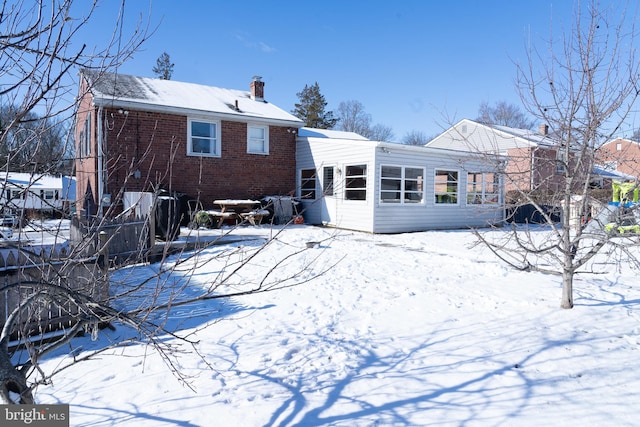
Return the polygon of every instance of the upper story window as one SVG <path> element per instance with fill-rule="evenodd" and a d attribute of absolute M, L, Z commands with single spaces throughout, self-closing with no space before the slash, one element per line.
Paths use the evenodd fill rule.
<path fill-rule="evenodd" d="M 345 200 L 366 200 L 367 164 L 361 165 L 353 165 L 345 167 Z"/>
<path fill-rule="evenodd" d="M 556 172 L 559 173 L 564 173 L 567 165 L 567 161 L 566 148 L 564 147 L 558 147 L 557 151 L 556 152 Z"/>
<path fill-rule="evenodd" d="M 435 170 L 435 204 L 458 204 L 458 184 L 459 180 L 457 171 L 441 170 Z"/>
<path fill-rule="evenodd" d="M 469 172 L 467 175 L 467 204 L 495 204 L 500 202 L 500 184 L 499 175 L 496 173 L 491 173 Z"/>
<path fill-rule="evenodd" d="M 380 203 L 421 203 L 423 200 L 423 184 L 424 170 L 419 168 L 392 166 L 386 166 L 382 165 L 381 170 Z"/>
<path fill-rule="evenodd" d="M 90 136 L 91 134 L 90 130 L 91 122 L 91 115 L 92 114 L 88 113 L 83 125 L 82 129 L 80 130 L 79 137 L 79 151 L 80 149 L 79 157 L 81 158 L 89 156 L 91 153 L 91 140 Z"/>
<path fill-rule="evenodd" d="M 254 125 L 249 124 L 247 128 L 247 152 L 255 154 L 269 154 L 269 137 L 268 126 L 264 126 Z"/>
<path fill-rule="evenodd" d="M 220 122 L 216 121 L 189 120 L 188 131 L 187 155 L 200 156 L 220 157 L 221 153 L 220 130 Z"/>

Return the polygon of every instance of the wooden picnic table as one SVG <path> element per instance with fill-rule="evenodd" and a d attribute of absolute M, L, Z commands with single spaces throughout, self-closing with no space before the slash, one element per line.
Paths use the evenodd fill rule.
<path fill-rule="evenodd" d="M 260 201 L 245 199 L 223 199 L 219 200 L 214 200 L 214 204 L 220 206 L 220 211 L 208 211 L 211 216 L 215 217 L 220 227 L 226 219 L 235 219 L 237 224 L 238 220 L 242 221 L 246 220 L 253 225 L 259 225 L 263 217 L 269 214 L 269 212 L 263 209 L 259 209 Z"/>

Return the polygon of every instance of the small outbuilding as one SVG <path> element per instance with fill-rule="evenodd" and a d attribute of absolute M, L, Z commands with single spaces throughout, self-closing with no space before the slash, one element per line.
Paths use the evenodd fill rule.
<path fill-rule="evenodd" d="M 505 220 L 504 185 L 501 172 L 504 168 L 504 157 L 481 155 L 469 152 L 368 140 L 355 133 L 315 129 L 301 128 L 297 140 L 297 195 L 301 200 L 305 222 L 375 233 L 390 233 L 489 226 L 500 224 Z"/>

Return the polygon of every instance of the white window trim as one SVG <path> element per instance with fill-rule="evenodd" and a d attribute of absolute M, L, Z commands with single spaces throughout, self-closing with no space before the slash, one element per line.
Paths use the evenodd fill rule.
<path fill-rule="evenodd" d="M 435 168 L 433 175 L 433 188 L 435 197 L 433 197 L 432 203 L 436 206 L 444 206 L 442 207 L 450 206 L 459 206 L 461 202 L 461 194 L 462 196 L 461 187 L 461 178 L 462 174 L 460 170 L 444 168 Z M 436 190 L 436 183 L 437 172 L 457 172 L 457 181 L 456 202 L 454 203 L 437 203 L 436 198 L 438 194 Z"/>
<path fill-rule="evenodd" d="M 247 154 L 269 155 L 269 127 L 268 125 L 253 123 L 247 123 Z M 265 134 L 264 143 L 264 151 L 252 151 L 250 144 L 250 128 L 260 128 L 264 130 L 264 136 Z"/>
<path fill-rule="evenodd" d="M 425 185 L 425 181 L 426 167 L 418 166 L 391 164 L 380 164 L 378 184 L 379 186 L 378 194 L 380 206 L 397 206 L 401 205 L 410 206 L 424 206 L 426 198 Z M 400 195 L 401 199 L 397 202 L 385 202 L 382 198 L 382 193 L 386 190 L 382 190 L 382 167 L 393 167 L 401 169 L 401 177 L 398 179 L 401 184 Z M 422 170 L 422 199 L 418 202 L 407 202 L 404 197 L 406 192 L 406 169 L 417 169 Z M 410 191 L 408 192 L 415 193 L 414 191 Z"/>
<path fill-rule="evenodd" d="M 187 156 L 207 157 L 220 158 L 221 156 L 221 120 L 214 120 L 206 118 L 190 117 L 187 124 Z M 192 126 L 192 122 L 196 122 L 207 123 L 216 125 L 216 133 L 215 142 L 214 153 L 210 153 L 192 152 L 192 136 L 191 132 Z"/>
<path fill-rule="evenodd" d="M 341 172 L 343 183 L 344 181 L 342 195 L 344 201 L 348 203 L 368 203 L 369 193 L 368 189 L 370 180 L 369 175 L 370 168 L 368 163 L 352 163 L 343 165 Z M 352 187 L 348 186 L 348 182 L 350 177 L 347 174 L 347 169 L 350 167 L 359 167 L 364 166 L 365 170 L 364 175 L 355 175 L 351 177 L 357 177 L 364 178 L 365 182 L 365 187 Z M 365 191 L 365 199 L 356 199 L 348 198 L 346 194 L 350 191 Z"/>
<path fill-rule="evenodd" d="M 466 181 L 466 191 L 465 200 L 467 205 L 472 206 L 480 206 L 485 205 L 490 206 L 500 205 L 502 202 L 502 177 L 496 172 L 467 172 Z M 481 180 L 478 184 L 480 185 L 480 192 L 469 192 L 470 181 L 469 180 L 469 174 L 480 175 Z M 496 182 L 491 181 L 490 185 L 497 185 L 498 193 L 492 193 L 487 191 L 487 187 L 489 183 L 487 179 L 487 175 L 494 175 L 498 177 L 498 181 Z M 480 203 L 469 203 L 469 194 L 475 194 L 480 197 Z M 493 196 L 494 194 L 499 199 L 495 202 L 487 200 L 488 196 Z"/>
<path fill-rule="evenodd" d="M 301 168 L 298 173 L 298 183 L 299 181 L 298 190 L 298 196 L 301 200 L 306 201 L 312 201 L 317 200 L 318 196 L 318 173 L 317 169 L 313 168 Z M 311 189 L 303 188 L 303 182 L 313 182 L 313 197 L 305 197 L 305 191 L 311 191 Z M 303 178 L 302 173 L 306 171 L 313 171 L 313 178 Z"/>
<path fill-rule="evenodd" d="M 321 183 L 322 191 L 322 197 L 329 197 L 333 198 L 336 197 L 336 186 L 337 166 L 333 165 L 326 165 L 322 167 L 322 179 Z M 326 169 L 331 169 L 333 174 L 332 177 L 331 190 L 331 194 L 326 193 L 327 189 L 326 187 L 325 189 Z"/>

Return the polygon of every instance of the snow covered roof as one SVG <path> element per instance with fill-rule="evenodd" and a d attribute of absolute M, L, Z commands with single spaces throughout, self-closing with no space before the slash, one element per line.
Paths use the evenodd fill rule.
<path fill-rule="evenodd" d="M 350 132 L 333 130 L 304 127 L 304 128 L 299 129 L 298 135 L 301 137 L 307 137 L 328 138 L 337 139 L 360 140 L 368 140 L 368 139 L 354 132 Z"/>
<path fill-rule="evenodd" d="M 592 174 L 599 177 L 604 178 L 608 178 L 626 181 L 636 181 L 637 177 L 615 170 L 608 169 L 607 167 L 600 165 L 594 165 L 592 169 Z"/>
<path fill-rule="evenodd" d="M 28 187 L 33 190 L 48 189 L 62 189 L 63 185 L 63 180 L 61 176 L 45 175 L 40 175 L 28 173 L 8 172 L 0 172 L 0 185 L 2 185 L 6 182 L 10 185 L 21 188 L 25 188 Z"/>
<path fill-rule="evenodd" d="M 64 200 L 75 200 L 76 196 L 76 179 L 72 176 L 62 176 L 33 174 L 29 173 L 9 172 L 0 172 L 0 189 L 5 186 L 12 188 L 23 189 L 28 188 L 32 193 L 36 193 L 42 190 L 56 190 L 60 191 L 60 198 Z"/>
<path fill-rule="evenodd" d="M 252 99 L 251 92 L 176 81 L 112 73 L 104 73 L 83 69 L 80 74 L 86 79 L 93 97 L 94 104 L 114 107 L 140 109 L 147 111 L 170 112 L 181 114 L 200 114 L 221 116 L 226 119 L 247 121 L 252 120 L 274 123 L 285 126 L 300 127 L 305 123 L 291 114 L 262 99 Z"/>

